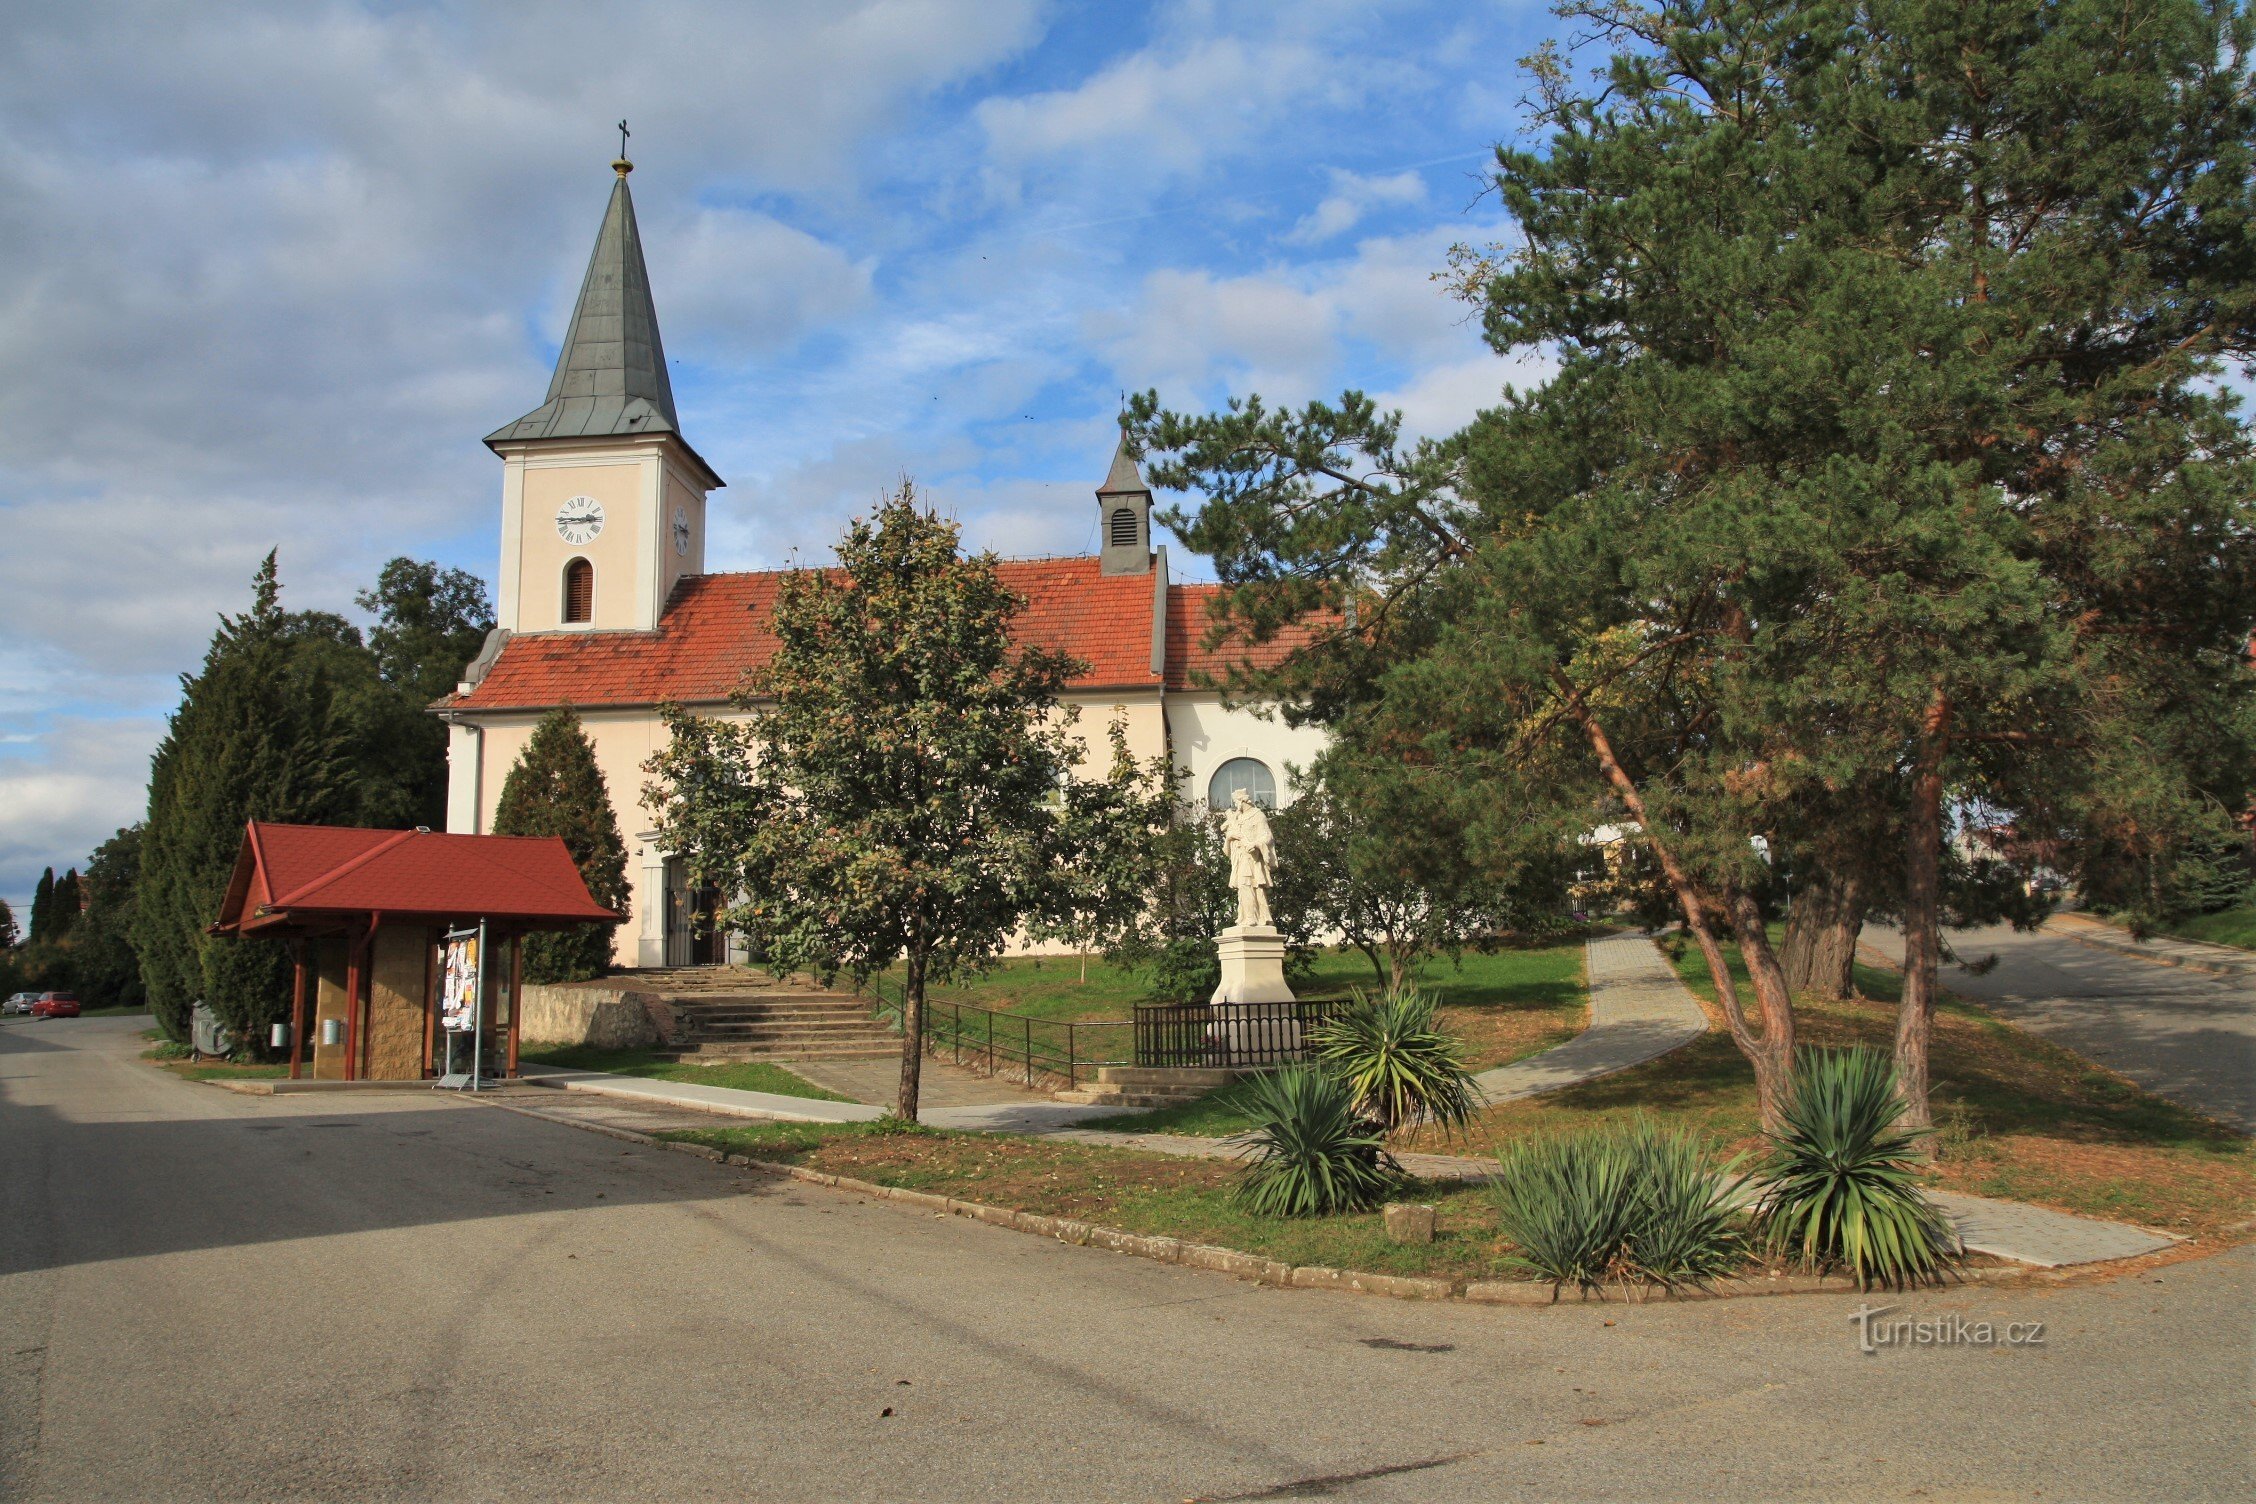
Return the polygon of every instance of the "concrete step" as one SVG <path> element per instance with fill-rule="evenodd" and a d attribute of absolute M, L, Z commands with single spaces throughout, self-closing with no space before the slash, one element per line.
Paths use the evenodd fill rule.
<path fill-rule="evenodd" d="M 860 1022 L 871 1020 L 872 1015 L 862 1010 L 852 1009 L 780 1008 L 775 1010 L 719 1010 L 713 1011 L 677 1009 L 674 1015 L 687 1021 L 715 1024 L 810 1021 L 815 1022 L 849 1021 Z"/>
<path fill-rule="evenodd" d="M 788 1061 L 823 1059 L 897 1059 L 900 1052 L 898 1040 L 889 1044 L 843 1043 L 750 1044 L 746 1043 L 706 1044 L 693 1048 L 656 1052 L 660 1058 L 690 1063 L 721 1061 L 756 1060 Z"/>
<path fill-rule="evenodd" d="M 841 1020 L 828 1022 L 737 1023 L 692 1027 L 687 1032 L 689 1037 L 705 1039 L 826 1038 L 854 1035 L 894 1037 L 892 1031 L 866 1021 Z"/>
<path fill-rule="evenodd" d="M 1127 1091 L 1106 1087 L 1089 1087 L 1052 1093 L 1053 1099 L 1063 1103 L 1144 1109 L 1174 1107 L 1198 1100 L 1204 1092 L 1181 1093 L 1150 1091 Z"/>
<path fill-rule="evenodd" d="M 1195 1095 L 1227 1086 L 1239 1078 L 1243 1072 L 1226 1068 L 1165 1068 L 1118 1066 L 1099 1067 L 1096 1078 L 1100 1083 L 1134 1089 L 1190 1092 Z"/>

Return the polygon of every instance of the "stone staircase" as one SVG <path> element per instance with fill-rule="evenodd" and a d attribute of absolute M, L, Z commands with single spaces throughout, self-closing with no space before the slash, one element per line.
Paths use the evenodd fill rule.
<path fill-rule="evenodd" d="M 1242 1072 L 1232 1069 L 1114 1067 L 1100 1067 L 1095 1082 L 1080 1089 L 1055 1092 L 1052 1096 L 1060 1102 L 1141 1109 L 1171 1107 L 1191 1102 L 1238 1079 Z"/>
<path fill-rule="evenodd" d="M 874 1015 L 870 998 L 825 989 L 803 974 L 780 979 L 747 967 L 709 967 L 635 973 L 633 985 L 665 1039 L 661 1054 L 689 1061 L 772 1059 L 776 1060 L 891 1057 L 900 1054 L 900 1036 Z"/>

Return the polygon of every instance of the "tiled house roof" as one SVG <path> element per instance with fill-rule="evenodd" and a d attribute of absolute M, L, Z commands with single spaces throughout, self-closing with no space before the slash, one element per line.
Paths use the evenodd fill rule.
<path fill-rule="evenodd" d="M 1165 669 L 1166 688 L 1175 691 L 1216 687 L 1226 683 L 1230 667 L 1269 668 L 1281 663 L 1291 652 L 1315 639 L 1316 626 L 1290 625 L 1264 644 L 1247 644 L 1234 628 L 1217 646 L 1206 647 L 1206 639 L 1215 624 L 1212 610 L 1222 587 L 1210 584 L 1185 584 L 1170 587 L 1166 616 Z"/>
<path fill-rule="evenodd" d="M 593 900 L 561 839 L 297 825 L 250 821 L 215 930 L 232 933 L 338 914 L 487 916 L 554 925 L 618 918 Z"/>
<path fill-rule="evenodd" d="M 528 633 L 511 637 L 484 678 L 469 693 L 453 697 L 449 704 L 464 710 L 532 709 L 567 703 L 583 708 L 648 706 L 659 703 L 708 704 L 724 701 L 749 671 L 766 664 L 777 646 L 768 622 L 784 575 L 778 570 L 691 576 L 679 584 L 655 631 Z M 1081 691 L 1160 688 L 1162 679 L 1154 670 L 1155 595 L 1151 575 L 1102 575 L 1094 557 L 1000 562 L 1001 581 L 1029 602 L 1017 621 L 1021 640 L 1064 651 L 1089 666 L 1069 687 Z"/>

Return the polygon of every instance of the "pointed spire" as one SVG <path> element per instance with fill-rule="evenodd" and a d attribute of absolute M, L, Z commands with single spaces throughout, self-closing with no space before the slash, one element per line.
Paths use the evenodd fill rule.
<path fill-rule="evenodd" d="M 1127 437 L 1124 432 L 1119 441 L 1106 478 L 1096 491 L 1099 496 L 1141 492 L 1148 493 L 1149 489 L 1130 451 Z"/>
<path fill-rule="evenodd" d="M 623 155 L 612 164 L 617 178 L 543 406 L 488 436 L 489 445 L 511 440 L 678 432 L 678 422 L 627 178 L 633 166 Z"/>

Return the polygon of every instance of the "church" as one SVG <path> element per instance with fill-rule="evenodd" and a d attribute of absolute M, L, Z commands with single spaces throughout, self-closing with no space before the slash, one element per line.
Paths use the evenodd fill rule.
<path fill-rule="evenodd" d="M 641 803 L 645 764 L 667 737 L 656 707 L 669 702 L 706 715 L 734 715 L 730 693 L 776 649 L 767 619 L 783 576 L 779 571 L 707 572 L 706 539 L 710 496 L 725 483 L 691 443 L 677 414 L 627 178 L 633 167 L 623 157 L 544 402 L 485 439 L 503 465 L 496 629 L 454 693 L 433 707 L 450 728 L 448 831 L 488 832 L 504 780 L 543 713 L 570 704 L 591 738 L 630 857 L 631 917 L 616 934 L 614 961 L 625 968 L 717 964 L 730 960 L 727 941 L 694 922 L 712 898 L 691 891 L 679 858 L 659 846 Z M 1248 649 L 1205 645 L 1215 586 L 1170 581 L 1166 550 L 1151 543 L 1152 495 L 1123 444 L 1094 490 L 1100 548 L 1094 556 L 1005 559 L 1001 579 L 1027 601 L 1015 627 L 1022 640 L 1063 651 L 1088 666 L 1063 697 L 1080 708 L 1082 739 L 1101 750 L 1108 725 L 1121 719 L 1136 757 L 1167 757 L 1185 799 L 1224 809 L 1238 788 L 1271 807 L 1290 801 L 1287 767 L 1312 761 L 1323 734 L 1224 700 L 1215 685 Z"/>

